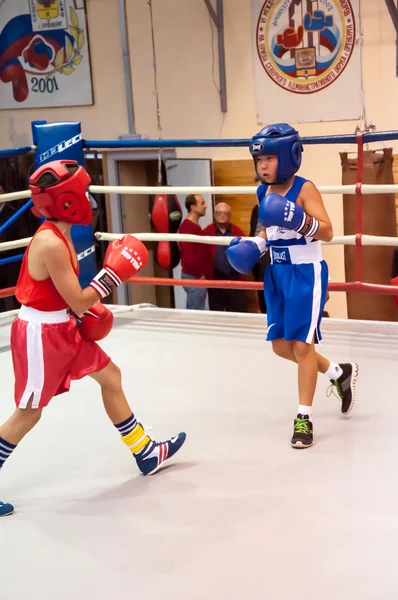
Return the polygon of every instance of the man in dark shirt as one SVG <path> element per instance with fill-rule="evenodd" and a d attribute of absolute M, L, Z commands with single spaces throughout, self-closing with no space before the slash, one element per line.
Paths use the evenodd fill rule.
<path fill-rule="evenodd" d="M 218 289 L 209 289 L 209 310 L 237 312 L 247 312 L 247 300 L 244 290 Z M 220 203 L 216 205 L 214 213 L 214 222 L 206 227 L 203 231 L 203 235 L 214 236 L 235 237 L 239 236 L 244 238 L 244 232 L 238 227 L 231 223 L 231 217 L 232 213 L 230 205 L 226 203 Z M 232 268 L 226 256 L 227 245 L 215 245 L 210 247 L 209 259 L 213 270 L 213 277 L 217 280 L 230 280 L 235 281 L 241 279 L 241 275 Z"/>
<path fill-rule="evenodd" d="M 203 244 L 191 242 L 180 242 L 179 245 L 181 261 L 181 275 L 182 279 L 205 279 L 208 274 L 206 272 L 208 248 Z M 179 234 L 191 234 L 201 236 L 202 230 L 199 224 L 199 219 L 206 215 L 207 205 L 202 195 L 198 194 L 196 195 L 189 195 L 186 197 L 185 204 L 188 214 L 186 219 L 182 222 L 178 231 Z M 187 294 L 186 309 L 205 310 L 207 288 L 184 286 L 184 289 Z"/>

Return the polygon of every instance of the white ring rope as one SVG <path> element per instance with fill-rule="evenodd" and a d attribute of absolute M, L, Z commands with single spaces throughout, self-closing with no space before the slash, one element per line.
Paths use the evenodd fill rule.
<path fill-rule="evenodd" d="M 143 242 L 155 242 L 159 241 L 180 242 L 188 242 L 228 246 L 233 237 L 204 236 L 199 236 L 187 234 L 171 234 L 149 233 L 130 233 L 136 238 Z M 398 247 L 398 237 L 391 237 L 367 235 L 361 235 L 361 246 L 383 246 Z M 322 242 L 324 246 L 335 245 L 343 245 L 356 246 L 356 235 L 348 235 L 346 236 L 335 236 L 331 242 Z M 26 247 L 32 238 L 31 237 L 9 242 L 0 243 L 0 252 L 12 249 Z M 121 238 L 126 233 L 119 233 L 95 232 L 96 239 L 100 241 L 113 241 Z M 251 240 L 254 238 L 248 237 L 242 238 Z"/>
<path fill-rule="evenodd" d="M 100 186 L 92 185 L 87 189 L 92 193 L 130 195 L 146 194 L 150 195 L 155 194 L 230 194 L 234 195 L 251 194 L 255 195 L 258 186 Z M 361 184 L 360 189 L 362 195 L 379 194 L 398 194 L 398 185 L 392 184 L 384 185 L 379 185 Z M 340 185 L 338 186 L 319 186 L 318 189 L 322 195 L 334 194 L 356 195 L 356 185 Z M 21 199 L 31 198 L 31 191 L 27 190 L 0 195 L 0 203 Z"/>
<path fill-rule="evenodd" d="M 172 242 L 189 242 L 218 245 L 228 245 L 234 237 L 204 236 L 199 236 L 188 234 L 170 234 L 148 233 L 132 233 L 132 235 L 143 242 L 167 241 Z M 398 247 L 398 237 L 388 237 L 368 235 L 362 235 L 361 240 L 361 245 L 366 246 L 389 246 Z M 356 235 L 348 235 L 344 236 L 335 236 L 331 242 L 322 242 L 323 245 L 348 245 L 352 246 L 356 245 Z M 101 232 L 95 232 L 95 238 L 101 241 L 112 241 L 121 238 L 124 234 L 120 234 Z M 241 239 L 253 240 L 255 238 L 245 237 Z M 0 243 L 0 251 L 2 245 Z"/>
<path fill-rule="evenodd" d="M 247 194 L 256 194 L 257 186 L 97 186 L 93 185 L 89 187 L 89 191 L 93 193 L 118 194 L 232 194 L 236 195 Z M 376 185 L 362 184 L 360 189 L 363 195 L 377 194 L 398 193 L 398 185 L 393 184 L 389 185 Z M 319 186 L 318 189 L 322 194 L 341 194 L 356 195 L 356 184 L 353 185 L 323 186 Z"/>
<path fill-rule="evenodd" d="M 29 198 L 31 197 L 31 193 L 30 190 L 26 190 L 28 191 L 22 191 L 4 194 L 0 194 L 0 203 L 10 202 L 10 201 L 22 199 Z"/>
<path fill-rule="evenodd" d="M 180 242 L 188 242 L 228 246 L 233 237 L 204 236 L 199 236 L 187 234 L 171 234 L 149 233 L 130 233 L 136 238 L 143 242 L 155 242 L 159 241 Z M 398 247 L 398 237 L 391 237 L 368 235 L 361 235 L 361 246 L 383 246 Z M 347 235 L 345 236 L 335 236 L 331 242 L 322 242 L 324 246 L 335 245 L 341 245 L 356 246 L 356 235 Z M 32 238 L 31 237 L 9 242 L 0 243 L 0 252 L 12 249 L 26 247 Z M 96 239 L 100 241 L 113 241 L 121 238 L 126 233 L 119 233 L 95 232 Z M 253 240 L 250 236 L 242 239 Z"/>
<path fill-rule="evenodd" d="M 28 246 L 28 245 L 32 238 L 30 236 L 29 238 L 25 238 L 9 242 L 4 242 L 0 243 L 0 252 L 12 249 L 15 249 L 24 247 Z"/>

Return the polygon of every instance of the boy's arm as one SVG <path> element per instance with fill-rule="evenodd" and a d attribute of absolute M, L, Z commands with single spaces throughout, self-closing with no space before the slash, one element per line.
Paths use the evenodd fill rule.
<path fill-rule="evenodd" d="M 322 197 L 315 185 L 310 182 L 306 182 L 303 186 L 299 196 L 302 202 L 303 208 L 306 213 L 317 220 L 319 223 L 319 227 L 314 237 L 319 240 L 327 242 L 331 241 L 333 237 L 333 229 L 332 224 L 324 206 Z"/>
<path fill-rule="evenodd" d="M 262 226 L 260 232 L 258 234 L 259 237 L 263 237 L 266 241 L 267 239 L 267 237 L 266 228 Z"/>
<path fill-rule="evenodd" d="M 260 184 L 262 185 L 259 185 L 256 191 L 257 200 L 259 205 L 260 205 L 263 198 L 267 190 L 267 186 L 264 185 L 264 184 Z M 266 228 L 267 227 L 261 226 L 261 229 L 257 236 L 264 238 L 267 241 L 267 237 Z M 254 230 L 255 231 L 256 230 L 256 226 L 255 225 Z M 258 218 L 258 212 L 257 214 L 257 220 Z"/>
<path fill-rule="evenodd" d="M 77 277 L 70 262 L 69 252 L 63 243 L 53 239 L 46 240 L 45 246 L 41 248 L 44 264 L 57 290 L 71 309 L 80 316 L 101 298 L 107 297 L 119 284 L 127 281 L 134 275 L 143 269 L 148 261 L 148 252 L 145 246 L 138 240 L 128 233 L 120 239 L 114 241 L 109 244 L 105 254 L 103 267 L 91 281 L 89 287 L 82 290 Z"/>
<path fill-rule="evenodd" d="M 80 316 L 88 309 L 99 300 L 99 294 L 90 286 L 83 290 L 70 262 L 70 256 L 65 244 L 61 243 L 57 240 L 46 240 L 41 249 L 44 255 L 44 263 L 55 287 L 67 304 L 76 315 Z"/>

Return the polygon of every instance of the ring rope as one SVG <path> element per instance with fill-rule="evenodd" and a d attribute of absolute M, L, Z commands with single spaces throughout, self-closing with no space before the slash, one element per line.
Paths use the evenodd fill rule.
<path fill-rule="evenodd" d="M 150 277 L 142 277 L 138 275 L 130 279 L 127 283 L 142 285 L 169 286 L 184 286 L 204 288 L 211 288 L 240 290 L 259 291 L 263 290 L 263 283 L 250 281 L 208 280 L 196 280 Z M 394 296 L 398 295 L 398 287 L 389 285 L 372 284 L 361 282 L 330 282 L 327 289 L 331 292 L 349 292 L 376 293 L 382 295 L 390 295 Z M 15 287 L 0 289 L 0 298 L 10 297 L 15 294 Z"/>
<path fill-rule="evenodd" d="M 17 240 L 16 240 L 9 242 L 4 242 L 0 243 L 0 252 L 12 249 L 15 249 L 25 247 L 29 244 L 32 238 L 33 237 L 28 237 L 30 238 L 24 238 Z"/>
<path fill-rule="evenodd" d="M 136 140 L 83 140 L 84 148 L 97 149 L 122 148 L 160 148 L 215 147 L 248 147 L 252 139 L 237 138 L 233 139 L 200 139 L 194 138 L 190 139 Z M 302 145 L 357 144 L 357 139 L 356 134 L 337 134 L 332 135 L 312 136 L 305 136 L 301 137 Z M 363 142 L 366 143 L 394 140 L 398 139 L 398 130 L 387 130 L 389 131 L 372 132 L 363 134 Z"/>
<path fill-rule="evenodd" d="M 10 149 L 1 149 L 0 152 L 0 158 L 10 158 L 16 156 L 28 154 L 32 152 L 37 150 L 37 148 L 34 144 L 29 146 L 24 146 L 16 148 Z"/>
<path fill-rule="evenodd" d="M 216 245 L 228 245 L 234 237 L 204 236 L 200 236 L 189 234 L 169 234 L 147 233 L 132 233 L 132 235 L 143 242 L 169 241 L 172 242 L 188 242 L 209 244 Z M 398 237 L 394 237 L 367 235 L 362 235 L 362 244 L 368 246 L 398 246 Z M 347 245 L 356 246 L 356 235 L 347 235 L 345 236 L 336 236 L 329 242 L 320 242 L 324 245 Z M 119 234 L 103 232 L 96 232 L 95 237 L 101 241 L 113 241 L 122 237 L 124 233 Z M 255 238 L 249 237 L 242 237 L 242 239 L 252 240 Z"/>
<path fill-rule="evenodd" d="M 200 243 L 214 245 L 228 245 L 234 237 L 199 236 L 188 234 L 169 234 L 147 233 L 130 233 L 136 238 L 143 242 L 156 242 L 160 241 L 179 242 L 187 242 Z M 367 235 L 362 235 L 361 242 L 363 246 L 381 246 L 398 247 L 398 237 L 394 237 Z M 336 236 L 329 242 L 321 242 L 324 246 L 346 245 L 353 246 L 357 245 L 356 239 L 356 235 L 348 235 L 344 236 Z M 32 238 L 30 237 L 8 242 L 4 242 L 0 243 L 0 252 L 25 247 L 28 245 Z M 95 232 L 96 239 L 100 241 L 113 241 L 121 238 L 126 233 L 119 233 Z M 241 239 L 254 240 L 250 237 L 244 237 Z"/>
<path fill-rule="evenodd" d="M 149 139 L 121 140 L 81 140 L 85 149 L 92 149 L 131 148 L 153 148 L 202 147 L 248 147 L 251 140 L 243 138 L 227 139 L 194 139 L 171 139 L 153 140 Z M 304 136 L 301 138 L 303 145 L 357 144 L 359 139 L 356 134 L 337 134 L 332 135 L 310 136 Z M 387 131 L 371 132 L 363 133 L 363 143 L 398 140 L 398 130 L 389 130 Z M 33 151 L 37 151 L 37 146 L 33 144 L 20 147 L 0 150 L 0 157 L 9 157 L 31 153 Z"/>
<path fill-rule="evenodd" d="M 255 194 L 258 186 L 101 186 L 93 185 L 88 187 L 88 191 L 92 193 L 106 194 L 134 195 L 149 194 L 230 194 L 234 195 Z M 382 194 L 398 194 L 398 184 L 383 184 L 379 185 L 369 184 L 326 186 L 318 186 L 320 193 L 326 195 L 333 194 L 358 195 L 358 189 L 361 195 Z M 0 195 L 0 203 L 23 199 L 32 197 L 29 189 L 24 191 L 14 192 Z"/>

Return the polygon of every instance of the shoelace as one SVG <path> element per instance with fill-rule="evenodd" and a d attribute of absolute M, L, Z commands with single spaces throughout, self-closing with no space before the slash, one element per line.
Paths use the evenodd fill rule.
<path fill-rule="evenodd" d="M 340 393 L 340 389 L 338 384 L 332 382 L 328 388 L 327 387 L 326 394 L 327 398 L 331 397 L 331 395 L 334 395 L 337 399 L 341 401 L 342 400 L 342 396 Z M 337 388 L 337 393 L 336 391 Z"/>
<path fill-rule="evenodd" d="M 295 430 L 297 433 L 301 433 L 305 434 L 308 433 L 309 423 L 308 419 L 304 419 L 296 418 L 295 425 Z"/>

